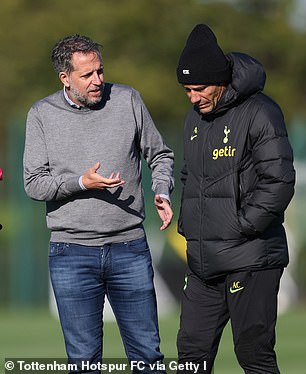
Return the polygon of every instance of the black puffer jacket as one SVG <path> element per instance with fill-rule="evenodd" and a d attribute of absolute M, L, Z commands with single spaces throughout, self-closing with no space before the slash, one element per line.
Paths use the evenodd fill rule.
<path fill-rule="evenodd" d="M 232 53 L 227 56 L 231 62 L 233 70 L 232 82 L 224 93 L 216 108 L 208 115 L 203 115 L 193 108 L 187 114 L 184 131 L 184 149 L 185 163 L 182 173 L 183 190 L 181 210 L 179 221 L 179 232 L 187 239 L 187 255 L 189 268 L 203 279 L 207 279 L 239 270 L 283 267 L 288 264 L 288 251 L 285 231 L 283 227 L 284 212 L 294 193 L 295 173 L 293 166 L 293 154 L 289 143 L 282 113 L 277 104 L 261 92 L 265 82 L 265 74 L 261 65 L 254 59 L 244 54 Z"/>

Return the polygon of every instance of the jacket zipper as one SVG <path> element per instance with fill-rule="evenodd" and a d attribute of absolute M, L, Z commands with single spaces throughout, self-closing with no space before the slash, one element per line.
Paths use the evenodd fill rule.
<path fill-rule="evenodd" d="M 201 273 L 204 279 L 205 277 L 204 265 L 205 263 L 205 256 L 202 244 L 203 232 L 204 228 L 202 224 L 203 220 L 204 210 L 203 212 L 204 201 L 203 203 L 204 196 L 205 170 L 205 159 L 204 161 L 206 145 L 207 147 L 209 133 L 213 124 L 213 122 L 208 124 L 209 123 L 205 122 L 206 126 L 202 124 L 202 135 L 201 139 L 203 139 L 203 145 L 201 149 L 202 157 L 202 172 L 200 183 L 200 253 L 201 269 Z"/>

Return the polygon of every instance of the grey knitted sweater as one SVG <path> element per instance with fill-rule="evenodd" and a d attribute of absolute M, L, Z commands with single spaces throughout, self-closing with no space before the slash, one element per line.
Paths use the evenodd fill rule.
<path fill-rule="evenodd" d="M 47 225 L 51 232 L 51 241 L 77 243 L 87 245 L 100 245 L 110 242 L 119 242 L 136 239 L 144 234 L 142 224 L 145 217 L 143 192 L 141 182 L 141 154 L 147 162 L 152 172 L 152 190 L 158 194 L 170 194 L 173 187 L 173 152 L 165 145 L 150 116 L 138 92 L 129 86 L 105 83 L 102 102 L 94 109 L 83 108 L 79 109 L 71 107 L 64 98 L 63 89 L 35 103 L 29 111 L 27 119 L 24 158 L 24 182 L 26 194 L 36 200 L 46 201 L 47 209 Z M 78 181 L 83 174 L 98 161 L 102 164 L 98 172 L 107 177 L 113 172 L 120 172 L 125 184 L 117 188 L 101 190 L 82 190 Z"/>

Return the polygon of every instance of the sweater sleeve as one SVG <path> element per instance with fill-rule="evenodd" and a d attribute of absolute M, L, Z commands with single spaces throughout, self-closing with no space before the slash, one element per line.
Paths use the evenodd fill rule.
<path fill-rule="evenodd" d="M 24 156 L 24 187 L 27 195 L 33 199 L 42 201 L 61 200 L 67 198 L 73 194 L 80 192 L 81 188 L 79 184 L 79 176 L 70 174 L 53 177 L 50 169 L 43 125 L 36 107 L 35 106 L 30 109 L 27 117 Z"/>
<path fill-rule="evenodd" d="M 152 189 L 155 194 L 162 194 L 170 196 L 171 193 L 174 187 L 173 166 L 174 162 L 174 155 L 172 150 L 165 144 L 161 135 L 157 129 L 146 107 L 137 91 L 133 90 L 132 97 L 132 101 L 138 134 L 139 146 L 143 156 L 152 172 Z"/>
<path fill-rule="evenodd" d="M 283 214 L 294 194 L 295 172 L 293 165 L 293 153 L 288 138 L 283 116 L 277 105 L 266 107 L 262 107 L 257 111 L 250 129 L 250 134 L 253 162 L 255 166 L 258 181 L 251 198 L 248 203 L 239 213 L 239 218 L 243 231 L 247 235 L 253 235 L 257 233 L 262 233 L 273 221 L 282 218 Z"/>

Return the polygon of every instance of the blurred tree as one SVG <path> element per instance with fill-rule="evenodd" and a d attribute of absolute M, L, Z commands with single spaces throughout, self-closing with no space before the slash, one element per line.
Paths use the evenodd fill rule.
<path fill-rule="evenodd" d="M 287 12 L 294 4 L 294 0 L 252 0 L 247 1 L 241 0 L 237 0 L 236 2 L 239 7 L 244 10 L 254 13 L 254 15 L 274 16 L 278 12 L 289 14 Z"/>
<path fill-rule="evenodd" d="M 31 0 L 2 0 L 0 17 L 1 27 L 0 31 L 2 86 L 0 94 L 0 107 L 2 115 L 1 128 L 12 113 L 18 111 L 25 112 L 33 102 L 60 87 L 54 75 L 49 59 L 51 47 L 60 38 L 67 34 L 78 33 L 86 34 L 103 43 L 107 79 L 129 84 L 140 90 L 155 118 L 169 122 L 181 121 L 188 104 L 176 81 L 175 69 L 179 54 L 193 25 L 200 22 L 208 23 L 215 30 L 221 45 L 226 51 L 238 50 L 248 52 L 263 62 L 268 74 L 266 91 L 280 103 L 289 120 L 298 113 L 306 115 L 305 99 L 306 93 L 306 49 L 305 34 L 294 30 L 287 20 L 288 9 L 292 6 L 292 0 L 261 0 L 225 2 L 210 2 L 190 0 L 177 0 L 174 5 L 165 0 L 157 0 L 150 2 L 143 0 L 117 0 L 116 4 L 110 0 L 93 0 L 89 3 L 78 0 L 55 0 L 51 1 Z"/>

